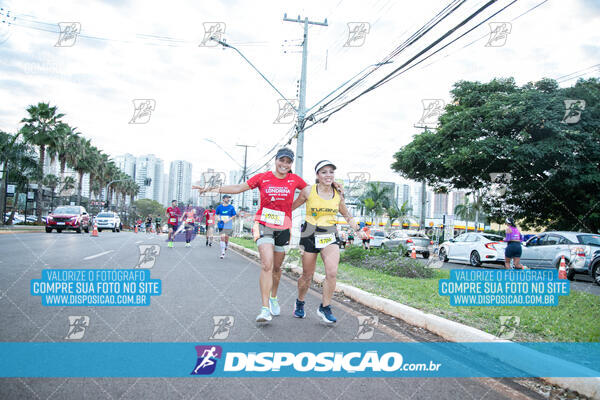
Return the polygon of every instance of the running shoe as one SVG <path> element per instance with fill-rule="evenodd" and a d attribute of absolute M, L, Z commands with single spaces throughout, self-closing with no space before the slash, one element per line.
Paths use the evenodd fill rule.
<path fill-rule="evenodd" d="M 186 243 L 185 247 L 191 247 L 191 244 L 190 243 Z"/>
<path fill-rule="evenodd" d="M 256 322 L 267 322 L 272 320 L 272 317 L 269 309 L 270 308 L 262 306 L 260 314 L 256 317 Z"/>
<path fill-rule="evenodd" d="M 317 314 L 321 317 L 324 322 L 329 323 L 334 323 L 338 320 L 333 316 L 330 306 L 323 307 L 321 303 L 317 311 Z"/>
<path fill-rule="evenodd" d="M 222 259 L 224 259 L 225 255 L 223 252 L 220 257 Z"/>
<path fill-rule="evenodd" d="M 277 316 L 280 315 L 280 308 L 277 297 L 270 297 L 269 300 L 269 307 L 270 311 L 273 316 Z"/>
<path fill-rule="evenodd" d="M 305 318 L 305 313 L 304 308 L 305 302 L 297 299 L 295 303 L 294 313 L 293 311 L 293 313 L 294 317 L 301 318 Z"/>
<path fill-rule="evenodd" d="M 168 247 L 173 248 L 174 246 L 173 247 L 173 242 L 168 242 Z"/>

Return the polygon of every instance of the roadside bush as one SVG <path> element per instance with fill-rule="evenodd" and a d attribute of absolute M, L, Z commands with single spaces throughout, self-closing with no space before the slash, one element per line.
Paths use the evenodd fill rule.
<path fill-rule="evenodd" d="M 406 249 L 402 247 L 391 249 L 376 249 L 366 250 L 359 246 L 351 246 L 341 253 L 340 261 L 344 262 L 356 267 L 375 270 L 389 275 L 410 278 L 432 278 L 434 274 L 433 270 L 426 267 L 423 263 L 404 256 Z"/>

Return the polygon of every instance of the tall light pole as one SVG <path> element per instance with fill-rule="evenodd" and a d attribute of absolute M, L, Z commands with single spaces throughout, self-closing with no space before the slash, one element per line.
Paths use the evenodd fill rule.
<path fill-rule="evenodd" d="M 303 173 L 304 143 L 304 130 L 306 111 L 306 85 L 307 63 L 308 41 L 308 28 L 309 24 L 313 25 L 328 26 L 326 18 L 323 22 L 315 22 L 311 21 L 306 17 L 302 20 L 299 15 L 297 19 L 291 19 L 287 18 L 287 14 L 284 14 L 283 21 L 301 23 L 305 24 L 304 25 L 302 61 L 302 66 L 299 93 L 299 103 L 296 127 L 297 135 L 297 141 L 295 167 L 295 174 L 302 177 Z"/>

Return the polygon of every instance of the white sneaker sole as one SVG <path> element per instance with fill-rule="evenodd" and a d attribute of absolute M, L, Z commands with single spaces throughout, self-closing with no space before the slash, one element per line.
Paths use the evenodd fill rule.
<path fill-rule="evenodd" d="M 336 323 L 334 322 L 336 321 L 331 321 L 327 319 L 324 313 L 323 313 L 318 309 L 317 308 L 317 313 L 325 323 L 330 324 Z"/>
<path fill-rule="evenodd" d="M 272 319 L 269 315 L 269 318 L 263 317 L 258 317 L 256 320 L 256 322 L 261 323 L 268 322 L 272 320 Z"/>

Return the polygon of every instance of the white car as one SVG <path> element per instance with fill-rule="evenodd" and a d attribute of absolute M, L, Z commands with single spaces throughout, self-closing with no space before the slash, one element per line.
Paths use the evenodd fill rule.
<path fill-rule="evenodd" d="M 504 253 L 506 246 L 502 236 L 492 234 L 480 233 L 465 233 L 441 244 L 439 251 L 439 257 L 445 261 L 467 263 L 474 267 L 480 267 L 482 263 L 491 263 L 504 264 Z"/>
<path fill-rule="evenodd" d="M 120 232 L 122 226 L 120 218 L 118 214 L 111 212 L 106 211 L 100 213 L 96 216 L 95 221 L 97 225 L 98 231 L 100 232 L 104 229 L 110 229 L 114 232 Z"/>

